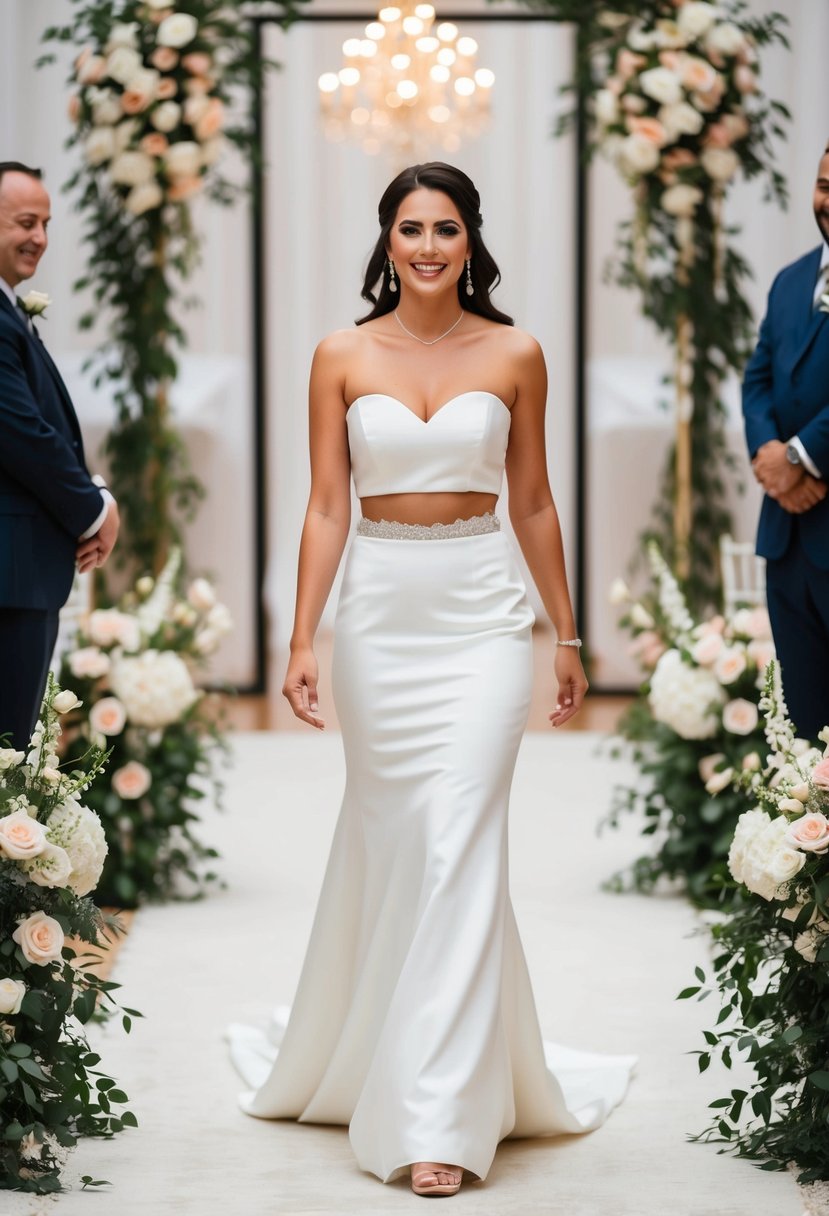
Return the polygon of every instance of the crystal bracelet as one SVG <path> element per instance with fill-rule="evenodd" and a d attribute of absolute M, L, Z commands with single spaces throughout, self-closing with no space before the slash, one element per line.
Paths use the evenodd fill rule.
<path fill-rule="evenodd" d="M 573 638 L 575 639 L 561 640 L 556 640 L 556 646 L 566 646 L 580 648 L 582 645 L 582 638 Z"/>

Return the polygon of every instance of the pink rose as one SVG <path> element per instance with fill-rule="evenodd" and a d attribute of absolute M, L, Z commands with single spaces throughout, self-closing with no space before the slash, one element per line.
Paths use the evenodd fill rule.
<path fill-rule="evenodd" d="M 682 83 L 686 88 L 705 93 L 713 87 L 717 78 L 717 73 L 710 63 L 700 58 L 692 56 L 686 56 L 681 65 L 680 76 Z"/>
<path fill-rule="evenodd" d="M 641 67 L 646 66 L 647 60 L 643 55 L 635 53 L 626 48 L 622 48 L 618 53 L 616 61 L 616 72 L 623 81 L 627 80 Z"/>
<path fill-rule="evenodd" d="M 150 57 L 150 61 L 155 68 L 161 71 L 170 71 L 177 65 L 179 57 L 177 52 L 171 48 L 162 46 L 155 49 Z"/>
<path fill-rule="evenodd" d="M 691 651 L 694 661 L 702 666 L 709 666 L 715 662 L 724 649 L 724 643 L 720 634 L 713 632 L 707 632 L 696 642 Z"/>
<path fill-rule="evenodd" d="M 40 822 L 33 818 L 24 810 L 19 810 L 0 819 L 0 855 L 16 860 L 32 859 L 44 851 L 46 843 L 45 830 Z"/>
<path fill-rule="evenodd" d="M 178 89 L 177 82 L 171 77 L 165 77 L 160 80 L 156 88 L 156 98 L 161 101 L 169 100 L 177 95 Z"/>
<path fill-rule="evenodd" d="M 792 822 L 787 829 L 785 836 L 786 841 L 802 851 L 824 854 L 829 848 L 829 821 L 822 813 L 809 813 Z"/>
<path fill-rule="evenodd" d="M 647 669 L 653 669 L 666 649 L 665 644 L 656 632 L 651 630 L 645 630 L 638 635 L 629 646 L 628 650 L 630 655 L 635 658 Z"/>
<path fill-rule="evenodd" d="M 757 92 L 757 79 L 753 70 L 745 64 L 739 64 L 734 71 L 734 82 L 736 87 L 739 92 L 744 94 Z"/>
<path fill-rule="evenodd" d="M 135 800 L 140 798 L 147 792 L 152 782 L 151 772 L 144 765 L 137 761 L 129 761 L 128 763 L 114 772 L 112 776 L 112 786 L 116 793 L 124 800 Z"/>
<path fill-rule="evenodd" d="M 203 114 L 197 121 L 195 127 L 195 133 L 198 140 L 203 141 L 213 138 L 222 129 L 224 122 L 224 105 L 218 98 L 212 98 L 209 102 L 207 108 Z"/>
<path fill-rule="evenodd" d="M 722 122 L 716 122 L 709 125 L 703 141 L 706 146 L 721 147 L 723 148 L 730 147 L 732 140 L 729 130 Z"/>
<path fill-rule="evenodd" d="M 181 62 L 186 71 L 192 75 L 199 76 L 205 76 L 209 73 L 213 63 L 211 58 L 208 54 L 201 52 L 192 52 L 183 56 Z"/>
<path fill-rule="evenodd" d="M 748 656 L 761 672 L 764 670 L 775 656 L 775 649 L 772 641 L 753 640 L 747 644 L 746 649 Z"/>
<path fill-rule="evenodd" d="M 626 122 L 629 130 L 654 144 L 660 148 L 664 146 L 668 139 L 667 131 L 661 122 L 654 118 L 642 117 L 629 117 Z"/>
<path fill-rule="evenodd" d="M 737 647 L 727 647 L 722 649 L 715 662 L 713 669 L 717 677 L 722 684 L 731 684 L 741 676 L 746 668 L 746 657 L 744 651 Z"/>
<path fill-rule="evenodd" d="M 819 761 L 812 770 L 811 777 L 812 782 L 820 788 L 825 789 L 829 789 L 829 756 Z"/>
<path fill-rule="evenodd" d="M 126 724 L 126 710 L 119 699 L 111 696 L 102 699 L 93 706 L 89 715 L 90 726 L 95 731 L 108 736 L 114 736 L 120 734 Z"/>
<path fill-rule="evenodd" d="M 13 940 L 18 943 L 26 960 L 31 963 L 43 965 L 60 959 L 65 939 L 63 930 L 59 922 L 42 911 L 38 910 L 20 923 L 12 935 Z"/>
<path fill-rule="evenodd" d="M 759 717 L 758 710 L 756 705 L 742 698 L 736 698 L 724 705 L 722 718 L 724 728 L 732 733 L 740 735 L 747 735 L 757 728 Z"/>

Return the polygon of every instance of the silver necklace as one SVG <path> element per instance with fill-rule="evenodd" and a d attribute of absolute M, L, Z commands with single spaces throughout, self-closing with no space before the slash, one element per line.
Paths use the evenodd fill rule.
<path fill-rule="evenodd" d="M 394 310 L 393 314 L 398 323 L 405 332 L 410 336 L 423 344 L 431 345 L 439 341 L 453 331 L 459 325 L 462 320 L 466 310 L 462 309 L 461 314 L 449 329 L 435 339 L 429 340 L 425 340 L 412 333 L 403 323 L 400 319 L 396 310 Z"/>

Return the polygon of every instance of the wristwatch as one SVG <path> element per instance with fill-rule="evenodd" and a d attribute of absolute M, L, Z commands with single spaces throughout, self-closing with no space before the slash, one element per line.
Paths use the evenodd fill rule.
<path fill-rule="evenodd" d="M 802 460 L 797 447 L 793 443 L 788 443 L 785 451 L 786 458 L 789 463 L 794 466 L 802 466 Z"/>

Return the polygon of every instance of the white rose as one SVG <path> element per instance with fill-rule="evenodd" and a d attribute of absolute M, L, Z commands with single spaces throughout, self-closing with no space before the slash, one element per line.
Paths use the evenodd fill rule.
<path fill-rule="evenodd" d="M 760 769 L 762 765 L 761 759 L 758 753 L 755 751 L 745 755 L 742 760 L 742 769 L 745 771 L 756 771 Z"/>
<path fill-rule="evenodd" d="M 770 817 L 760 809 L 752 809 L 741 814 L 736 825 L 728 857 L 728 868 L 734 880 L 741 883 L 744 881 L 743 872 L 746 852 L 755 837 L 771 823 Z"/>
<path fill-rule="evenodd" d="M 173 13 L 159 24 L 157 35 L 157 41 L 160 46 L 166 46 L 178 49 L 192 42 L 198 31 L 198 22 L 192 15 L 183 13 Z"/>
<path fill-rule="evenodd" d="M 120 734 L 126 724 L 127 714 L 124 706 L 118 698 L 110 696 L 103 698 L 94 705 L 90 711 L 89 717 L 90 727 L 95 731 L 110 737 Z"/>
<path fill-rule="evenodd" d="M 66 886 L 70 876 L 72 868 L 71 860 L 65 849 L 58 845 L 48 842 L 41 853 L 24 867 L 29 879 L 37 885 L 50 888 L 62 887 Z"/>
<path fill-rule="evenodd" d="M 157 182 L 153 181 L 134 186 L 124 201 L 125 208 L 132 214 L 137 216 L 161 206 L 163 202 L 163 191 Z"/>
<path fill-rule="evenodd" d="M 101 90 L 100 95 L 92 104 L 92 120 L 95 126 L 111 126 L 118 122 L 123 113 L 121 103 L 117 95 L 112 90 Z"/>
<path fill-rule="evenodd" d="M 207 579 L 197 578 L 190 585 L 187 592 L 187 598 L 190 604 L 199 611 L 206 611 L 213 607 L 216 601 L 216 595 L 213 586 Z"/>
<path fill-rule="evenodd" d="M 738 155 L 731 149 L 710 147 L 703 149 L 700 155 L 700 165 L 712 180 L 722 182 L 730 180 L 734 176 L 740 164 Z"/>
<path fill-rule="evenodd" d="M 639 79 L 640 87 L 643 93 L 663 105 L 672 105 L 678 103 L 682 98 L 682 87 L 678 76 L 668 68 L 662 67 L 656 67 L 642 73 Z"/>
<path fill-rule="evenodd" d="M 4 772 L 11 768 L 15 767 L 23 761 L 25 754 L 23 751 L 18 751 L 12 748 L 0 748 L 0 773 Z"/>
<path fill-rule="evenodd" d="M 145 95 L 150 99 L 154 98 L 156 93 L 160 76 L 159 71 L 155 69 L 142 67 L 139 71 L 135 73 L 130 82 L 130 90 Z"/>
<path fill-rule="evenodd" d="M 136 119 L 130 118 L 122 121 L 116 125 L 113 131 L 116 153 L 122 152 L 130 146 L 134 141 L 137 134 L 139 124 Z"/>
<path fill-rule="evenodd" d="M 211 628 L 204 628 L 197 633 L 194 639 L 194 647 L 197 652 L 202 655 L 208 655 L 214 652 L 218 647 L 220 641 L 220 637 L 219 633 Z"/>
<path fill-rule="evenodd" d="M 747 664 L 745 652 L 740 646 L 724 647 L 715 662 L 713 669 L 715 674 L 722 684 L 731 684 L 745 672 Z"/>
<path fill-rule="evenodd" d="M 692 217 L 697 207 L 703 200 L 704 196 L 702 191 L 698 188 L 689 184 L 679 183 L 668 188 L 661 196 L 661 206 L 670 215 Z"/>
<path fill-rule="evenodd" d="M 629 47 L 636 52 L 645 52 L 653 49 L 657 44 L 657 34 L 653 31 L 645 31 L 639 24 L 631 28 L 627 36 L 627 42 Z"/>
<path fill-rule="evenodd" d="M 720 763 L 726 758 L 724 753 L 716 753 L 703 757 L 698 764 L 698 770 L 701 778 L 704 784 L 708 782 L 714 775 Z"/>
<path fill-rule="evenodd" d="M 94 889 L 99 880 L 108 850 L 106 837 L 99 818 L 93 811 L 71 798 L 52 811 L 46 824 L 49 841 L 67 853 L 71 867 L 67 885 L 79 896 L 84 896 Z"/>
<path fill-rule="evenodd" d="M 233 622 L 231 614 L 227 606 L 221 603 L 217 603 L 210 610 L 207 615 L 206 622 L 210 629 L 214 630 L 219 634 L 226 634 L 233 628 Z"/>
<path fill-rule="evenodd" d="M 657 167 L 660 161 L 660 151 L 654 143 L 637 134 L 631 134 L 621 140 L 618 147 L 617 156 L 617 162 L 622 172 L 628 176 L 637 176 L 650 172 Z"/>
<path fill-rule="evenodd" d="M 686 102 L 681 101 L 673 104 L 661 106 L 658 115 L 659 120 L 667 130 L 672 140 L 676 140 L 680 135 L 696 135 L 700 133 L 704 124 L 704 118 L 693 106 Z"/>
<path fill-rule="evenodd" d="M 169 8 L 170 6 L 171 0 L 145 0 L 145 2 L 150 9 L 160 10 Z"/>
<path fill-rule="evenodd" d="M 654 620 L 652 616 L 644 607 L 641 603 L 637 602 L 632 606 L 630 613 L 630 617 L 632 624 L 638 628 L 647 629 L 651 629 L 654 624 Z"/>
<path fill-rule="evenodd" d="M 757 706 L 741 697 L 728 702 L 723 708 L 722 719 L 724 728 L 732 733 L 740 735 L 749 735 L 756 729 L 759 719 Z"/>
<path fill-rule="evenodd" d="M 100 80 L 104 73 L 106 66 L 106 61 L 101 55 L 92 55 L 87 58 L 77 70 L 77 80 L 82 85 L 93 85 Z"/>
<path fill-rule="evenodd" d="M 597 92 L 595 100 L 595 113 L 597 121 L 603 126 L 609 126 L 617 122 L 619 115 L 619 108 L 616 96 L 610 89 L 602 89 Z"/>
<path fill-rule="evenodd" d="M 805 855 L 797 849 L 789 847 L 784 847 L 778 849 L 772 856 L 769 863 L 769 875 L 777 885 L 790 881 L 802 868 L 806 860 Z"/>
<path fill-rule="evenodd" d="M 746 43 L 744 34 L 737 26 L 729 22 L 725 22 L 710 28 L 705 41 L 706 49 L 728 56 L 733 56 L 745 48 Z"/>
<path fill-rule="evenodd" d="M 681 7 L 677 15 L 677 24 L 684 35 L 690 39 L 696 39 L 707 33 L 714 24 L 718 15 L 718 11 L 715 5 L 697 0 L 691 0 Z"/>
<path fill-rule="evenodd" d="M 84 154 L 88 163 L 93 166 L 98 166 L 111 159 L 115 152 L 115 143 L 113 130 L 108 125 L 94 128 L 84 141 Z"/>
<path fill-rule="evenodd" d="M 723 699 L 722 688 L 712 673 L 704 668 L 693 668 L 684 663 L 678 651 L 674 649 L 665 652 L 660 658 L 652 675 L 649 702 L 654 717 L 685 739 L 703 739 L 713 737 L 718 726 L 718 709 Z"/>
<path fill-rule="evenodd" d="M 150 121 L 157 130 L 163 133 L 170 133 L 179 124 L 181 115 L 181 108 L 178 103 L 168 100 L 157 106 L 150 112 Z"/>
<path fill-rule="evenodd" d="M 610 604 L 616 606 L 620 605 L 626 602 L 630 599 L 630 590 L 625 580 L 616 577 L 611 584 L 608 595 Z"/>
<path fill-rule="evenodd" d="M 226 140 L 221 135 L 203 142 L 201 150 L 202 154 L 202 164 L 207 167 L 211 166 L 217 162 L 222 153 Z"/>
<path fill-rule="evenodd" d="M 120 47 L 138 48 L 138 31 L 140 27 L 138 22 L 131 22 L 125 23 L 121 22 L 113 25 L 110 30 L 106 48 L 108 53 Z"/>
<path fill-rule="evenodd" d="M 134 186 L 143 185 L 153 180 L 155 173 L 155 165 L 154 158 L 141 151 L 123 151 L 113 160 L 110 166 L 110 171 L 113 181 L 119 184 Z"/>
<path fill-rule="evenodd" d="M 3 977 L 0 981 L 0 1014 L 11 1015 L 20 1012 L 22 1000 L 27 990 L 24 982 L 7 977 Z"/>
<path fill-rule="evenodd" d="M 135 618 L 116 609 L 97 609 L 91 613 L 85 630 L 93 642 L 100 646 L 108 646 L 118 643 L 127 651 L 133 651 L 140 646 L 140 629 Z"/>
<path fill-rule="evenodd" d="M 81 648 L 71 653 L 68 657 L 68 664 L 73 675 L 78 678 L 97 679 L 108 673 L 110 666 L 109 656 L 95 646 Z"/>
<path fill-rule="evenodd" d="M 140 54 L 134 49 L 122 46 L 116 48 L 107 58 L 107 73 L 109 77 L 124 86 L 128 86 L 134 74 L 143 68 L 143 64 Z"/>
<path fill-rule="evenodd" d="M 656 45 L 661 48 L 672 49 L 684 47 L 687 41 L 686 35 L 680 29 L 676 20 L 662 18 L 656 22 Z"/>
<path fill-rule="evenodd" d="M 31 963 L 43 965 L 60 959 L 65 939 L 64 931 L 58 921 L 48 915 L 42 910 L 38 910 L 20 922 L 12 935 L 13 940 L 19 945 L 26 960 Z"/>
<path fill-rule="evenodd" d="M 46 835 L 43 825 L 25 811 L 21 810 L 0 818 L 0 855 L 15 860 L 27 860 L 35 857 L 43 851 L 46 845 Z"/>
<path fill-rule="evenodd" d="M 746 651 L 748 656 L 758 669 L 762 673 L 775 656 L 775 649 L 772 641 L 753 640 L 747 643 Z"/>
<path fill-rule="evenodd" d="M 127 764 L 115 771 L 112 775 L 112 786 L 116 793 L 124 800 L 135 800 L 141 798 L 149 789 L 152 783 L 152 778 L 149 768 L 137 761 L 129 761 Z"/>
<path fill-rule="evenodd" d="M 180 141 L 169 148 L 164 157 L 164 167 L 170 178 L 187 177 L 197 174 L 201 164 L 201 152 L 198 144 L 194 141 Z"/>
<path fill-rule="evenodd" d="M 65 714 L 81 706 L 82 702 L 73 691 L 67 689 L 60 692 L 53 698 L 52 705 L 56 712 L 60 714 Z"/>
<path fill-rule="evenodd" d="M 207 96 L 202 95 L 188 97 L 184 104 L 183 114 L 185 122 L 192 126 L 194 126 L 209 108 L 210 100 Z"/>

